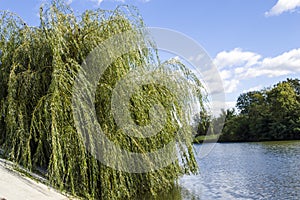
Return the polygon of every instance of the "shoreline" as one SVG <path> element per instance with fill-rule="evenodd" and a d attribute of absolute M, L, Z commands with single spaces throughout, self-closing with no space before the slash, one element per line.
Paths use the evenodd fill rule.
<path fill-rule="evenodd" d="M 15 200 L 23 199 L 32 200 L 36 199 L 53 200 L 61 200 L 74 199 L 67 195 L 62 193 L 63 192 L 58 191 L 47 184 L 47 182 L 44 178 L 30 172 L 10 161 L 0 158 L 0 199 Z"/>
<path fill-rule="evenodd" d="M 216 139 L 210 139 L 204 140 L 206 139 L 200 140 L 195 140 L 194 139 L 193 144 L 203 144 L 204 142 L 207 143 L 249 143 L 266 142 L 271 142 L 288 141 L 300 141 L 300 139 L 281 139 L 265 140 L 239 140 L 233 141 L 235 140 L 229 141 L 230 140 L 226 141 L 219 141 L 218 138 L 214 138 Z"/>

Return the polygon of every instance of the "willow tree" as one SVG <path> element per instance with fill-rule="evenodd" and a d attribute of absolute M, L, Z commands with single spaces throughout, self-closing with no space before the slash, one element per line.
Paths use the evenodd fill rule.
<path fill-rule="evenodd" d="M 197 173 L 197 166 L 194 158 L 191 140 L 190 114 L 182 104 L 176 102 L 177 98 L 169 88 L 163 85 L 151 84 L 145 84 L 130 97 L 129 105 L 130 115 L 136 125 L 145 126 L 151 122 L 151 108 L 153 104 L 160 104 L 165 110 L 165 124 L 154 137 L 137 137 L 126 134 L 122 128 L 115 122 L 111 101 L 113 94 L 113 89 L 120 80 L 129 74 L 132 70 L 147 69 L 170 73 L 176 72 L 191 85 L 193 93 L 185 97 L 184 101 L 187 105 L 196 99 L 203 109 L 203 99 L 200 81 L 183 65 L 175 60 L 160 63 L 155 46 L 144 30 L 144 24 L 136 9 L 124 6 L 112 11 L 97 10 L 84 12 L 81 16 L 76 16 L 70 8 L 55 0 L 51 5 L 40 8 L 40 27 L 30 27 L 18 16 L 9 12 L 1 12 L 0 19 L 0 48 L 2 52 L 1 58 L 0 83 L 1 90 L 0 97 L 1 122 L 0 145 L 5 151 L 8 158 L 32 170 L 39 168 L 45 169 L 45 175 L 53 186 L 79 196 L 91 199 L 114 199 L 135 198 L 147 193 L 155 197 L 159 191 L 171 189 L 180 175 L 188 173 Z M 89 54 L 96 48 L 111 37 L 129 31 L 132 35 L 140 34 L 144 36 L 136 38 L 137 49 L 126 53 L 116 58 L 103 73 L 96 86 L 94 106 L 98 123 L 109 140 L 129 152 L 135 152 L 143 155 L 161 148 L 180 137 L 181 144 L 175 143 L 173 147 L 177 150 L 177 158 L 166 166 L 139 173 L 133 173 L 116 169 L 106 165 L 94 155 L 95 150 L 101 141 L 97 141 L 95 133 L 84 135 L 79 131 L 74 118 L 74 108 L 73 104 L 74 92 L 74 86 Z M 87 130 L 96 123 L 91 119 L 83 104 L 81 114 L 88 116 L 82 129 Z M 122 160 L 117 160 L 119 165 L 123 165 Z M 178 84 L 185 84 L 181 79 Z M 148 164 L 152 167 L 150 158 Z M 110 154 L 108 151 L 101 154 Z"/>

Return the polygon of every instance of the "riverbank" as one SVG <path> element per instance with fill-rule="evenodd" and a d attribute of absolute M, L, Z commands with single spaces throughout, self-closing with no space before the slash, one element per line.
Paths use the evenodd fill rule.
<path fill-rule="evenodd" d="M 261 142 L 278 141 L 295 141 L 300 140 L 300 139 L 296 138 L 297 139 L 290 139 L 286 138 L 280 139 L 266 139 L 248 140 L 237 139 L 235 140 L 225 139 L 220 135 L 209 135 L 205 136 L 199 136 L 194 139 L 193 143 L 196 144 L 202 144 L 203 142 L 208 143 L 238 143 L 255 142 Z"/>
<path fill-rule="evenodd" d="M 199 144 L 204 142 L 205 141 L 207 143 L 217 142 L 219 138 L 220 135 L 216 135 L 215 133 L 215 135 L 199 136 L 194 138 L 193 143 L 195 144 Z"/>
<path fill-rule="evenodd" d="M 74 199 L 62 194 L 49 186 L 41 182 L 45 182 L 46 180 L 39 176 L 31 173 L 25 174 L 22 168 L 17 167 L 14 163 L 8 161 L 0 158 L 0 199 L 13 200 L 18 200 L 22 199 L 31 200 L 41 199 L 46 200 L 61 200 Z M 32 178 L 28 177 L 32 176 Z"/>

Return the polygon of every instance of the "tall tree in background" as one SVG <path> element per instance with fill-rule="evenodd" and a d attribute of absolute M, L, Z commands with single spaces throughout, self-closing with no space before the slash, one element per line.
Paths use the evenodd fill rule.
<path fill-rule="evenodd" d="M 268 88 L 258 91 L 252 91 L 242 94 L 238 97 L 236 106 L 240 112 L 234 116 L 228 114 L 221 138 L 219 140 L 238 141 L 249 141 L 272 140 L 295 139 L 299 139 L 300 137 L 299 130 L 300 126 L 300 89 L 300 83 L 299 79 L 287 79 L 287 80 L 279 83 L 270 88 Z"/>
<path fill-rule="evenodd" d="M 275 138 L 281 139 L 288 138 L 293 138 L 297 132 L 298 125 L 300 115 L 299 114 L 300 104 L 299 99 L 299 95 L 297 95 L 295 86 L 297 86 L 295 81 L 291 80 L 279 83 L 273 88 L 267 92 L 267 100 L 269 104 L 269 108 L 272 114 L 271 118 L 272 122 L 270 125 L 271 133 L 270 135 Z"/>

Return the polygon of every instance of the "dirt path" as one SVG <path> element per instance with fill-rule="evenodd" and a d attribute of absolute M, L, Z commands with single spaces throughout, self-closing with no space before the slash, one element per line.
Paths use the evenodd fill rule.
<path fill-rule="evenodd" d="M 59 193 L 53 189 L 41 183 L 31 179 L 22 175 L 18 172 L 13 170 L 11 164 L 4 160 L 0 159 L 0 200 L 29 200 L 65 200 L 69 198 Z"/>

